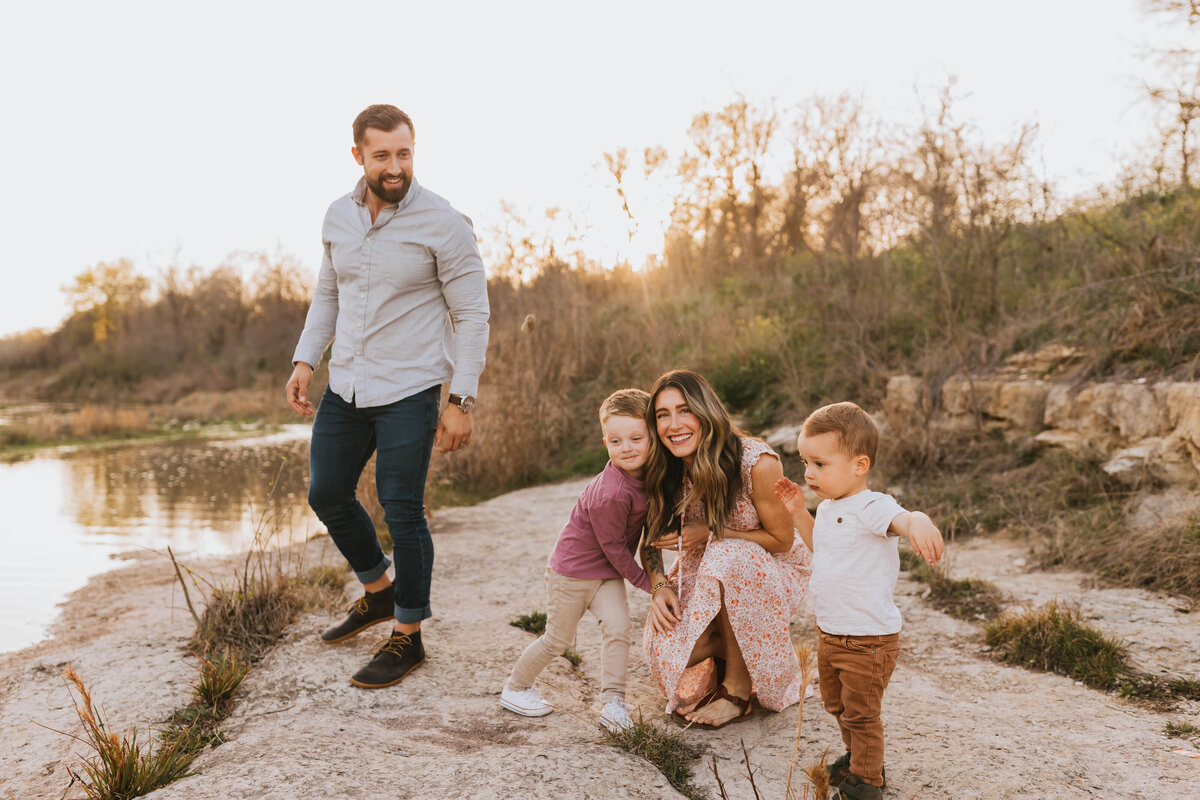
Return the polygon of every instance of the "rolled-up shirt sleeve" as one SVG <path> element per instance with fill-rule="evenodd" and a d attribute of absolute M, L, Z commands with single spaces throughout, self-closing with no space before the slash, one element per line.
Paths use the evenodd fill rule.
<path fill-rule="evenodd" d="M 324 253 L 312 302 L 308 311 L 304 327 L 293 356 L 293 363 L 304 362 L 316 369 L 324 352 L 334 337 L 338 312 L 338 293 L 337 276 L 332 262 L 330 244 L 327 239 L 324 243 Z"/>
<path fill-rule="evenodd" d="M 484 367 L 489 334 L 489 308 L 485 270 L 476 242 L 470 218 L 456 213 L 448 222 L 443 245 L 437 249 L 437 272 L 453 325 L 453 351 L 450 355 L 454 365 L 449 391 L 454 394 L 477 396 L 479 379 Z"/>

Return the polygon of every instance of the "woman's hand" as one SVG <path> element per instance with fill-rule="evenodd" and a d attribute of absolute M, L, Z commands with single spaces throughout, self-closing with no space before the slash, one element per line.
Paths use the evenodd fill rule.
<path fill-rule="evenodd" d="M 682 525 L 682 535 L 673 532 L 669 532 L 654 540 L 653 545 L 659 549 L 677 551 L 681 549 L 685 550 L 702 549 L 708 542 L 710 531 L 703 523 L 693 522 Z M 682 549 L 680 543 L 682 537 Z"/>
<path fill-rule="evenodd" d="M 659 589 L 653 596 L 648 610 L 647 617 L 654 631 L 658 633 L 668 633 L 674 630 L 681 617 L 682 609 L 677 595 L 673 587 L 668 585 Z"/>

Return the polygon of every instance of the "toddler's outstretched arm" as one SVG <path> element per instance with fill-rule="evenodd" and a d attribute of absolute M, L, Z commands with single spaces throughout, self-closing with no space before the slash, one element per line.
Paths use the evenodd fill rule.
<path fill-rule="evenodd" d="M 783 502 L 786 509 L 792 516 L 794 525 L 809 551 L 813 550 L 812 535 L 814 521 L 805 504 L 805 500 L 802 488 L 787 477 L 783 477 L 774 483 L 774 490 L 777 497 Z"/>
<path fill-rule="evenodd" d="M 943 553 L 943 541 L 941 533 L 928 516 L 921 511 L 899 513 L 889 526 L 889 530 L 908 539 L 913 549 L 931 565 L 939 562 Z"/>

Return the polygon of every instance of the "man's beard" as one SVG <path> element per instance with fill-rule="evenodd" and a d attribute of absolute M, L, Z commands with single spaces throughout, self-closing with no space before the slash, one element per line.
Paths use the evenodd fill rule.
<path fill-rule="evenodd" d="M 405 196 L 411 184 L 411 179 L 405 172 L 398 175 L 402 180 L 400 185 L 392 187 L 385 185 L 383 175 L 373 181 L 370 177 L 365 178 L 369 188 L 375 195 L 388 204 L 399 203 Z"/>

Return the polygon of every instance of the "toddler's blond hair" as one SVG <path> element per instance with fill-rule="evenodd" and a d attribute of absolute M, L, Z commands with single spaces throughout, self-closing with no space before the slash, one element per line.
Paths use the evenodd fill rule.
<path fill-rule="evenodd" d="M 873 468 L 875 464 L 879 438 L 878 430 L 871 416 L 853 402 L 840 402 L 821 407 L 810 414 L 803 424 L 802 430 L 803 436 L 815 436 L 827 433 L 836 433 L 841 451 L 848 456 L 867 455 Z"/>

